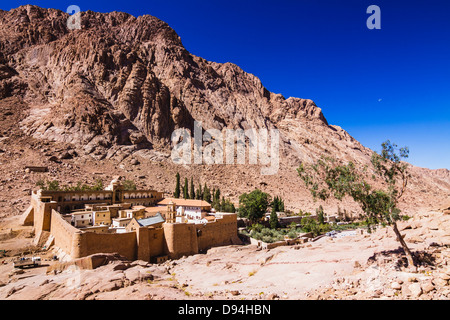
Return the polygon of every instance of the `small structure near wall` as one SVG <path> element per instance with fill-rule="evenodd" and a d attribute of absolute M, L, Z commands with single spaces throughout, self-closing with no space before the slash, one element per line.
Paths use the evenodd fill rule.
<path fill-rule="evenodd" d="M 48 172 L 48 167 L 46 166 L 25 166 L 25 171 L 28 172 Z"/>
<path fill-rule="evenodd" d="M 158 264 L 159 264 L 163 263 L 169 259 L 169 256 L 167 255 L 160 255 L 162 256 L 157 256 L 151 259 L 151 262 Z"/>

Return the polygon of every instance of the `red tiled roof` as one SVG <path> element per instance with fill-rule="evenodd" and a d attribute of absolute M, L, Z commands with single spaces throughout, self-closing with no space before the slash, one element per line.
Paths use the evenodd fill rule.
<path fill-rule="evenodd" d="M 165 198 L 165 199 L 159 202 L 158 201 L 158 205 L 168 205 L 170 201 L 171 201 L 178 206 L 183 206 L 202 207 L 212 207 L 210 206 L 212 205 L 205 201 L 201 200 L 184 199 L 170 198 Z"/>

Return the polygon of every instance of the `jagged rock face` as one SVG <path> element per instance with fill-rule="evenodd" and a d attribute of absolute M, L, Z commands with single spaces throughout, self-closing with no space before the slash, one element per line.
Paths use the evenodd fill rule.
<path fill-rule="evenodd" d="M 37 137 L 83 145 L 110 148 L 114 145 L 126 145 L 137 141 L 147 147 L 161 148 L 169 146 L 171 133 L 177 128 L 193 128 L 194 120 L 201 121 L 205 129 L 242 128 L 276 128 L 290 121 L 317 120 L 319 125 L 328 126 L 320 109 L 310 100 L 290 98 L 286 99 L 265 89 L 259 79 L 230 63 L 221 64 L 210 62 L 192 55 L 184 48 L 178 35 L 165 23 L 152 16 L 143 16 L 136 18 L 128 14 L 115 12 L 106 14 L 85 11 L 81 16 L 81 30 L 69 30 L 65 24 L 69 15 L 60 11 L 32 6 L 24 6 L 0 14 L 2 30 L 0 35 L 1 61 L 0 69 L 1 97 L 21 94 L 31 107 L 30 117 L 22 124 L 26 132 Z M 288 143 L 289 137 L 283 135 L 282 139 Z"/>
<path fill-rule="evenodd" d="M 173 130 L 180 128 L 193 129 L 194 121 L 200 121 L 204 129 L 278 129 L 280 133 L 280 163 L 285 172 L 274 178 L 273 184 L 298 184 L 295 170 L 301 161 L 312 161 L 322 155 L 328 155 L 362 164 L 369 164 L 371 150 L 363 146 L 340 127 L 328 124 L 321 110 L 311 100 L 296 98 L 285 99 L 282 95 L 269 92 L 258 78 L 231 63 L 218 64 L 193 55 L 184 48 L 180 38 L 165 22 L 148 15 L 137 18 L 122 12 L 98 13 L 89 11 L 81 13 L 81 30 L 70 30 L 66 27 L 69 14 L 56 10 L 27 5 L 8 11 L 0 11 L 0 100 L 13 96 L 28 106 L 27 116 L 19 124 L 25 133 L 35 138 L 70 143 L 82 154 L 90 155 L 97 159 L 122 159 L 131 153 L 146 150 L 154 150 L 169 157 Z M 448 171 L 437 173 L 428 185 L 448 194 L 450 184 Z M 210 176 L 229 175 L 233 173 L 227 168 L 225 175 L 223 168 L 207 168 L 216 172 Z M 420 186 L 428 170 L 417 172 L 415 183 Z M 261 177 L 250 174 L 242 179 L 261 181 Z M 295 200 L 299 192 L 289 187 Z"/>
<path fill-rule="evenodd" d="M 27 90 L 22 90 L 24 99 L 32 106 L 40 106 L 25 123 L 29 133 L 54 140 L 62 140 L 84 145 L 96 138 L 106 147 L 116 144 L 130 144 L 129 134 L 141 131 L 152 144 L 168 138 L 175 127 L 189 125 L 192 120 L 183 103 L 173 96 L 166 86 L 154 75 L 152 64 L 154 57 L 154 42 L 165 48 L 171 46 L 178 47 L 182 45 L 176 33 L 160 20 L 147 16 L 138 19 L 123 13 L 103 14 L 88 12 L 83 15 L 81 30 L 69 31 L 65 25 L 68 15 L 57 10 L 47 10 L 31 6 L 25 6 L 9 12 L 1 12 L 2 29 L 1 46 L 3 54 L 2 62 L 3 97 L 18 93 L 17 85 L 10 89 L 12 83 L 25 83 Z M 16 21 L 23 21 L 18 30 L 13 29 Z"/>

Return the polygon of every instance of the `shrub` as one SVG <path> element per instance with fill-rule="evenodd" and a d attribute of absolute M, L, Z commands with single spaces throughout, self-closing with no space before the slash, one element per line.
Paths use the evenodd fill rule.
<path fill-rule="evenodd" d="M 254 230 L 252 231 L 251 236 L 252 238 L 268 243 L 272 243 L 278 241 L 280 241 L 284 239 L 283 232 L 275 230 L 268 228 L 264 228 L 259 231 L 259 232 Z"/>
<path fill-rule="evenodd" d="M 287 236 L 291 239 L 295 239 L 297 236 L 297 232 L 294 230 L 290 230 L 287 234 Z"/>
<path fill-rule="evenodd" d="M 409 221 L 407 220 L 411 219 L 411 217 L 407 215 L 402 215 L 401 218 L 403 221 Z"/>
<path fill-rule="evenodd" d="M 261 232 L 264 228 L 264 226 L 260 224 L 254 224 L 249 228 L 251 232 Z"/>
<path fill-rule="evenodd" d="M 124 180 L 122 184 L 123 190 L 128 191 L 133 191 L 137 189 L 135 184 L 134 181 L 130 180 Z"/>

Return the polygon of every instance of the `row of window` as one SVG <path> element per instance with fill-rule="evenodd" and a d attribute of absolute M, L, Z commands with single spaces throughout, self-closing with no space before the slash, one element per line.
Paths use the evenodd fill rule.
<path fill-rule="evenodd" d="M 58 198 L 58 202 L 69 201 L 77 201 L 98 200 L 109 200 L 113 199 L 111 194 L 106 194 L 89 195 L 85 194 L 81 196 L 74 195 L 70 196 L 70 195 L 63 197 L 64 196 L 59 196 Z M 136 194 L 138 195 L 132 194 L 124 194 L 124 199 L 146 199 L 151 198 L 149 199 L 157 198 L 152 194 Z"/>
<path fill-rule="evenodd" d="M 156 198 L 152 195 L 154 194 L 124 194 L 124 199 L 139 199 L 152 198 Z"/>
<path fill-rule="evenodd" d="M 86 195 L 80 196 L 82 197 L 76 196 L 71 196 L 73 197 L 68 196 L 64 197 L 58 197 L 58 202 L 69 201 L 78 201 L 97 200 L 110 200 L 112 199 L 111 195 L 105 195 L 105 196 L 101 194 L 102 195 L 89 195 L 91 196 Z"/>

